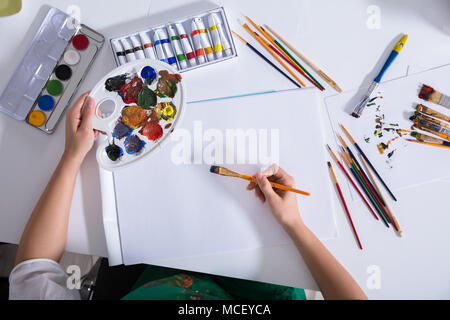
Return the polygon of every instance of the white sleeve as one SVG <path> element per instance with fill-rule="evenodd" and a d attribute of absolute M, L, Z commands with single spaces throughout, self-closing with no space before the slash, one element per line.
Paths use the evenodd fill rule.
<path fill-rule="evenodd" d="M 67 282 L 68 276 L 57 262 L 47 259 L 32 259 L 19 263 L 12 271 L 9 278 L 10 287 L 9 290 L 9 299 L 14 300 L 80 300 L 79 290 L 67 288 Z"/>

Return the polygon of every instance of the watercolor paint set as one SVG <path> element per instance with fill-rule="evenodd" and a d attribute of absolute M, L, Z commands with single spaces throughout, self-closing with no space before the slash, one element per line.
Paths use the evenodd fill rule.
<path fill-rule="evenodd" d="M 9 82 L 6 88 L 0 97 L 0 111 L 1 111 L 18 120 L 24 120 L 29 124 L 49 134 L 53 133 L 60 118 L 86 74 L 91 64 L 104 43 L 104 37 L 88 27 L 78 23 L 75 19 L 59 9 L 51 8 L 44 19 L 32 41 L 28 50 Z"/>
<path fill-rule="evenodd" d="M 235 47 L 225 12 L 221 6 L 212 10 L 205 11 L 193 16 L 186 17 L 164 24 L 157 25 L 150 28 L 110 39 L 111 46 L 115 60 L 118 66 L 128 62 L 143 59 L 153 59 L 162 61 L 167 63 L 180 72 L 183 72 L 229 59 L 237 56 Z"/>

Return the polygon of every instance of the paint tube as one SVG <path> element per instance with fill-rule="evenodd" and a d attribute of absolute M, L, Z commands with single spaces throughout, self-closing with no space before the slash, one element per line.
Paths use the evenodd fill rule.
<path fill-rule="evenodd" d="M 163 62 L 168 63 L 168 62 L 164 53 L 164 52 L 159 36 L 157 32 L 155 32 L 154 35 L 154 47 L 155 49 L 159 60 Z"/>
<path fill-rule="evenodd" d="M 134 35 L 129 37 L 131 38 L 130 39 L 132 44 L 134 48 L 133 49 L 137 59 L 145 59 L 145 55 L 143 51 L 143 47 L 139 39 Z"/>
<path fill-rule="evenodd" d="M 214 54 L 214 52 L 211 46 L 211 45 L 206 28 L 201 18 L 194 18 L 193 21 L 196 25 L 198 31 L 200 35 L 201 43 L 205 53 L 208 60 L 208 61 L 212 61 L 215 59 Z"/>
<path fill-rule="evenodd" d="M 112 42 L 111 42 L 120 65 L 125 64 L 127 61 L 125 57 L 125 52 L 122 47 L 122 46 L 118 40 L 112 40 Z"/>
<path fill-rule="evenodd" d="M 183 52 L 182 47 L 181 49 L 180 38 L 176 35 L 176 31 L 175 29 L 171 24 L 168 28 L 168 30 L 169 36 L 175 50 L 176 56 L 181 68 L 184 69 L 187 67 L 186 55 Z"/>
<path fill-rule="evenodd" d="M 202 46 L 201 41 L 200 34 L 196 24 L 193 20 L 192 22 L 192 38 L 194 45 L 195 53 L 197 57 L 199 64 L 202 64 L 206 62 L 206 60 L 204 54 L 205 54 Z"/>
<path fill-rule="evenodd" d="M 170 65 L 175 65 L 176 67 L 177 62 L 175 57 L 171 46 L 170 41 L 166 32 L 164 29 L 159 29 L 155 32 L 157 32 L 164 50 L 166 57 L 167 60 Z"/>
<path fill-rule="evenodd" d="M 157 60 L 153 47 L 153 45 L 150 38 L 146 32 L 142 32 L 138 35 L 140 35 L 141 41 L 143 45 L 146 57 L 152 59 Z"/>
<path fill-rule="evenodd" d="M 126 58 L 128 62 L 136 60 L 136 55 L 135 57 L 134 51 L 130 43 L 126 38 L 124 38 L 120 39 L 120 43 L 121 42 L 124 49 L 125 50 Z"/>
<path fill-rule="evenodd" d="M 175 26 L 178 32 L 182 46 L 183 46 L 184 52 L 191 66 L 193 66 L 197 65 L 195 55 L 192 48 L 185 30 L 182 24 L 177 23 Z"/>

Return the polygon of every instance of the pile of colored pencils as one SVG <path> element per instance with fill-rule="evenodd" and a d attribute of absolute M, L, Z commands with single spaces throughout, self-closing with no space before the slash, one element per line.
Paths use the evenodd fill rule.
<path fill-rule="evenodd" d="M 359 161 L 354 153 L 341 135 L 338 134 L 339 140 L 341 141 L 340 152 L 341 157 L 347 168 L 345 168 L 331 148 L 327 146 L 332 157 L 338 165 L 364 202 L 367 207 L 376 220 L 381 220 L 388 229 L 391 224 L 397 233 L 402 237 L 402 230 L 394 214 L 390 208 L 377 182 L 375 175 L 391 196 L 393 200 L 397 200 L 391 191 L 375 169 L 367 157 L 345 127 L 341 125 L 343 130 L 359 154 L 360 158 Z M 362 248 L 352 220 L 343 196 L 341 192 L 338 193 L 344 205 L 360 248 Z M 335 184 L 338 184 L 334 176 L 333 178 Z M 352 178 L 348 172 L 349 170 L 354 178 Z M 358 184 L 359 188 L 355 182 L 355 179 Z"/>
<path fill-rule="evenodd" d="M 310 60 L 302 54 L 271 28 L 265 24 L 265 28 L 259 25 L 247 16 L 244 16 L 257 31 L 253 31 L 247 23 L 239 22 L 247 32 L 280 64 L 294 79 L 284 72 L 276 65 L 270 61 L 267 57 L 242 37 L 233 31 L 233 34 L 246 44 L 247 46 L 259 56 L 292 82 L 298 87 L 307 87 L 300 77 L 301 76 L 321 91 L 325 90 L 325 88 L 293 55 L 296 55 L 302 60 L 333 88 L 338 92 L 342 92 L 339 86 Z M 281 42 L 292 51 L 292 53 L 287 50 L 281 43 Z M 264 29 L 267 28 L 270 32 L 270 33 Z"/>

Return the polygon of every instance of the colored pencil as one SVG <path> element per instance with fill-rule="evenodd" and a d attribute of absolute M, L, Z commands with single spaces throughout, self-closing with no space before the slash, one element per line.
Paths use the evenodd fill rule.
<path fill-rule="evenodd" d="M 262 30 L 264 35 L 275 45 L 294 63 L 303 71 L 298 71 L 300 72 L 313 84 L 322 91 L 322 90 L 326 90 L 325 89 L 306 68 L 291 55 L 288 50 L 283 47 L 280 42 L 279 42 L 272 36 L 267 32 L 266 32 L 264 28 L 260 26 Z"/>
<path fill-rule="evenodd" d="M 262 41 L 260 36 L 257 33 L 250 29 L 250 27 L 245 23 L 241 25 L 243 26 L 243 28 L 253 37 L 271 54 L 288 72 L 302 85 L 306 87 L 306 84 L 288 67 L 271 49 Z"/>
<path fill-rule="evenodd" d="M 335 175 L 330 162 L 327 162 L 331 176 L 336 187 L 341 201 L 345 209 L 348 218 L 352 228 L 360 249 L 362 250 L 362 246 L 358 235 L 354 225 L 349 211 L 337 179 Z"/>
<path fill-rule="evenodd" d="M 406 141 L 412 142 L 420 144 L 432 146 L 448 149 L 450 149 L 450 146 L 446 146 L 446 145 L 432 143 L 428 142 L 424 142 L 416 140 L 410 139 L 406 139 Z"/>
<path fill-rule="evenodd" d="M 376 220 L 380 220 L 379 219 L 374 211 L 361 192 L 351 177 L 345 169 L 341 162 L 339 160 L 334 153 L 331 148 L 327 145 L 327 147 L 330 153 L 335 161 L 339 166 L 341 169 L 345 174 L 347 178 L 351 183 L 356 191 L 357 191 L 359 195 L 366 205 L 370 211 L 376 219 Z"/>
<path fill-rule="evenodd" d="M 394 226 L 400 236 L 402 236 L 403 232 L 394 214 L 388 204 L 387 201 L 382 193 L 380 188 L 376 182 L 375 178 L 372 173 L 367 163 L 363 157 L 361 157 L 361 160 L 366 169 L 366 170 L 370 177 L 373 183 L 373 184 L 378 191 L 378 192 L 383 199 L 385 203 L 385 207 L 388 212 L 390 216 Z"/>
<path fill-rule="evenodd" d="M 350 140 L 354 145 L 358 151 L 364 158 L 369 165 L 372 170 L 383 185 L 394 200 L 397 201 L 397 199 L 396 198 L 387 185 L 381 177 L 370 161 L 362 150 L 353 138 L 345 127 L 341 123 L 341 126 L 344 131 Z"/>
<path fill-rule="evenodd" d="M 318 67 L 310 60 L 300 52 L 277 33 L 270 27 L 270 26 L 266 25 L 264 26 L 276 37 L 282 42 L 301 59 L 315 71 L 325 81 L 338 92 L 341 93 L 342 89 L 338 86 L 336 82 L 330 78 L 327 74 Z"/>
<path fill-rule="evenodd" d="M 252 182 L 257 183 L 257 181 L 255 177 L 244 174 L 239 173 L 223 167 L 217 166 L 211 166 L 210 168 L 210 172 L 213 173 L 225 176 L 234 177 L 246 180 Z M 287 186 L 273 182 L 269 181 L 272 187 L 283 190 L 288 191 L 307 196 L 310 196 L 310 193 Z"/>
<path fill-rule="evenodd" d="M 295 69 L 300 73 L 309 81 L 314 85 L 320 90 L 322 91 L 324 90 L 320 87 L 308 76 L 293 62 L 286 56 L 277 48 L 276 48 L 271 44 L 261 37 L 261 40 L 271 49 L 280 57 L 288 63 Z"/>
<path fill-rule="evenodd" d="M 260 57 L 274 68 L 285 77 L 290 81 L 297 86 L 297 87 L 302 88 L 298 83 L 291 78 L 278 67 L 268 59 L 260 52 L 243 38 L 234 31 L 232 31 L 232 33 L 248 46 L 248 47 Z"/>
<path fill-rule="evenodd" d="M 389 228 L 389 224 L 379 206 L 376 201 L 374 196 L 371 192 L 368 186 L 364 181 L 364 180 L 349 156 L 343 147 L 342 148 L 342 152 L 340 153 L 342 158 L 347 165 L 349 169 L 352 173 L 353 175 L 360 185 L 362 189 L 373 206 L 381 219 L 387 228 Z"/>

